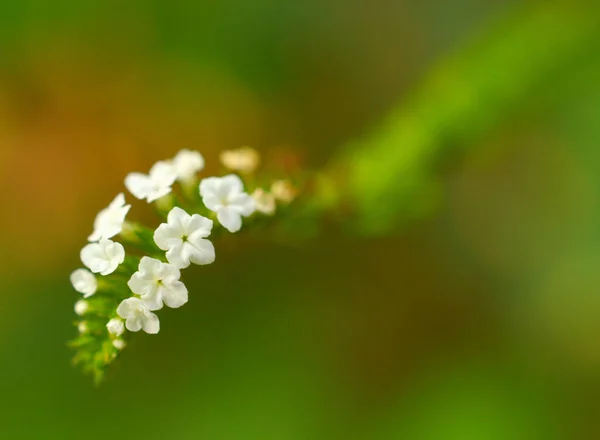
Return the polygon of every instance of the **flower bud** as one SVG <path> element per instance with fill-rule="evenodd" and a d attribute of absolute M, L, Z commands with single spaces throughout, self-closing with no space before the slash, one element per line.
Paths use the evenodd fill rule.
<path fill-rule="evenodd" d="M 122 320 L 121 319 L 113 318 L 106 325 L 108 332 L 116 336 L 119 336 L 123 334 L 125 330 L 124 324 Z"/>
<path fill-rule="evenodd" d="M 75 304 L 74 310 L 77 315 L 82 316 L 87 313 L 89 309 L 89 305 L 87 301 L 83 300 L 78 300 Z"/>
<path fill-rule="evenodd" d="M 274 196 L 270 193 L 265 191 L 258 187 L 251 195 L 255 202 L 255 206 L 257 211 L 269 216 L 275 214 L 276 204 Z"/>
<path fill-rule="evenodd" d="M 285 180 L 279 180 L 272 183 L 271 192 L 275 198 L 275 199 L 287 204 L 291 203 L 295 198 L 297 194 L 297 190 L 289 181 Z"/>
<path fill-rule="evenodd" d="M 84 321 L 83 321 L 78 324 L 78 330 L 80 334 L 87 333 L 88 331 L 88 327 L 86 322 Z"/>
<path fill-rule="evenodd" d="M 119 350 L 123 350 L 126 346 L 126 342 L 122 339 L 114 339 L 112 343 L 115 348 Z"/>
<path fill-rule="evenodd" d="M 242 147 L 238 149 L 225 151 L 221 153 L 220 158 L 222 164 L 230 170 L 248 174 L 253 172 L 257 169 L 260 162 L 260 157 L 257 151 L 250 147 Z"/>

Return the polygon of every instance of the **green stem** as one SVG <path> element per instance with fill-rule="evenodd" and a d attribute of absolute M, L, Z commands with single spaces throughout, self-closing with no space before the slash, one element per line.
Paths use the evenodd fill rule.
<path fill-rule="evenodd" d="M 355 145 L 336 162 L 337 166 L 328 173 L 337 180 L 338 195 L 345 194 L 345 205 L 353 208 L 353 217 L 362 233 L 387 233 L 403 220 L 422 216 L 440 205 L 441 191 L 436 175 L 442 158 L 476 145 L 484 135 L 515 114 L 522 105 L 544 86 L 548 89 L 556 85 L 552 83 L 568 65 L 571 70 L 579 61 L 588 62 L 589 54 L 597 53 L 600 5 L 576 0 L 569 2 L 540 2 L 535 6 L 523 8 L 485 35 L 476 35 L 472 44 L 441 62 L 411 97 L 393 110 L 374 134 Z"/>

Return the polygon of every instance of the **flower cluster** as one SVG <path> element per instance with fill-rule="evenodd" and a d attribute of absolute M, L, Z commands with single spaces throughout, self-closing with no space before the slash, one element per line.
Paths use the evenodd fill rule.
<path fill-rule="evenodd" d="M 272 181 L 269 192 L 257 186 L 249 193 L 240 175 L 227 173 L 238 172 L 252 182 L 259 180 L 253 175 L 260 162 L 258 152 L 247 147 L 239 149 L 225 152 L 221 155 L 221 162 L 227 170 L 222 177 L 198 177 L 205 164 L 203 156 L 197 151 L 182 150 L 173 159 L 157 162 L 147 174 L 137 172 L 129 174 L 125 180 L 125 186 L 133 197 L 153 205 L 164 221 L 155 228 L 148 228 L 127 218 L 132 206 L 127 203 L 125 193 L 118 194 L 108 207 L 99 212 L 94 222 L 94 228 L 80 254 L 84 268 L 76 269 L 70 277 L 73 288 L 84 297 L 75 303 L 76 325 L 79 335 L 70 345 L 78 351 L 73 361 L 100 381 L 107 365 L 111 363 L 126 346 L 127 331 L 154 334 L 160 332 L 160 322 L 156 312 L 164 307 L 179 308 L 188 302 L 189 292 L 181 277 L 181 271 L 193 265 L 211 265 L 216 259 L 214 240 L 221 233 L 235 233 L 241 230 L 246 218 L 257 215 L 267 221 L 275 212 L 278 206 L 290 204 L 297 192 L 288 180 Z"/>

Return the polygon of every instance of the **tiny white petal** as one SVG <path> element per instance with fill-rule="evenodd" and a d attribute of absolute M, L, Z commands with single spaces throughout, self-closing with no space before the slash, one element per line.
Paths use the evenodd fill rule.
<path fill-rule="evenodd" d="M 256 204 L 253 198 L 244 192 L 243 184 L 240 178 L 236 175 L 231 174 L 220 178 L 214 177 L 210 177 L 202 180 L 199 187 L 203 202 L 208 209 L 216 213 L 219 221 L 225 228 L 231 232 L 235 232 L 239 231 L 242 225 L 242 216 L 250 216 L 256 209 Z"/>
<path fill-rule="evenodd" d="M 82 334 L 87 333 L 89 329 L 88 328 L 87 322 L 83 321 L 78 324 L 78 330 L 80 334 Z"/>
<path fill-rule="evenodd" d="M 95 242 L 104 239 L 109 239 L 121 233 L 126 216 L 132 205 L 126 205 L 124 193 L 120 193 L 109 206 L 100 212 L 97 216 L 94 223 L 94 232 L 87 238 L 91 242 Z"/>
<path fill-rule="evenodd" d="M 139 295 L 149 310 L 160 310 L 165 305 L 172 308 L 178 308 L 185 304 L 188 300 L 188 291 L 184 284 L 180 281 L 180 272 L 178 268 L 171 264 L 165 263 L 149 257 L 143 257 L 140 262 L 138 271 L 132 275 L 131 279 L 128 281 L 128 285 L 133 293 Z"/>
<path fill-rule="evenodd" d="M 94 273 L 99 273 L 104 276 L 113 273 L 117 268 L 125 259 L 125 250 L 121 244 L 107 239 L 103 239 L 99 242 L 86 245 L 82 250 L 80 255 L 83 264 L 87 267 Z"/>
<path fill-rule="evenodd" d="M 83 300 L 80 300 L 75 303 L 74 310 L 77 315 L 82 316 L 86 314 L 89 309 L 89 305 L 87 301 Z"/>
<path fill-rule="evenodd" d="M 113 318 L 106 325 L 108 332 L 116 336 L 119 336 L 123 334 L 125 330 L 124 324 L 122 320 L 121 319 Z"/>
<path fill-rule="evenodd" d="M 85 269 L 77 269 L 71 274 L 70 279 L 73 286 L 76 291 L 83 294 L 84 298 L 87 298 L 95 294 L 97 290 L 97 281 L 95 276 L 89 271 Z"/>
<path fill-rule="evenodd" d="M 213 225 L 213 221 L 198 214 L 190 215 L 180 208 L 176 207 L 169 212 L 167 223 L 161 224 L 154 233 L 154 241 L 160 249 L 166 251 L 166 256 L 169 263 L 180 269 L 189 267 L 191 263 L 200 265 L 211 264 L 215 259 L 215 252 L 213 244 L 205 238 L 210 235 Z"/>
<path fill-rule="evenodd" d="M 128 330 L 134 332 L 140 331 L 142 328 L 146 333 L 155 334 L 159 332 L 160 328 L 158 317 L 149 310 L 145 302 L 138 298 L 133 297 L 123 300 L 117 308 L 117 313 L 121 318 L 125 319 L 125 325 Z"/>
<path fill-rule="evenodd" d="M 168 194 L 172 191 L 171 187 L 176 180 L 177 176 L 173 166 L 170 162 L 160 161 L 155 164 L 151 169 L 148 175 L 137 173 L 130 173 L 125 180 L 125 185 L 132 195 L 141 200 L 145 199 L 149 203 L 150 203 Z"/>
<path fill-rule="evenodd" d="M 182 150 L 173 158 L 172 163 L 173 168 L 178 180 L 184 182 L 192 180 L 198 172 L 202 170 L 205 164 L 204 158 L 198 151 Z"/>

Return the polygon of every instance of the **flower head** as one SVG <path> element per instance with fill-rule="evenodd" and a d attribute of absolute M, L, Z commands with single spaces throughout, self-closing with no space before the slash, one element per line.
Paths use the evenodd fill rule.
<path fill-rule="evenodd" d="M 95 276 L 89 271 L 85 269 L 77 269 L 70 275 L 70 280 L 74 288 L 77 292 L 82 293 L 84 298 L 87 298 L 95 294 L 97 287 L 97 281 Z"/>
<path fill-rule="evenodd" d="M 265 191 L 258 187 L 252 194 L 252 198 L 254 199 L 257 211 L 263 214 L 268 215 L 272 215 L 275 213 L 276 207 L 275 197 L 270 193 Z"/>
<path fill-rule="evenodd" d="M 87 238 L 91 242 L 95 242 L 104 239 L 109 239 L 121 233 L 126 216 L 132 205 L 126 205 L 124 193 L 120 193 L 111 203 L 108 207 L 101 211 L 97 216 L 94 223 L 94 232 Z"/>
<path fill-rule="evenodd" d="M 184 182 L 192 180 L 198 172 L 204 168 L 204 159 L 200 152 L 183 149 L 172 159 L 172 166 L 177 180 Z"/>
<path fill-rule="evenodd" d="M 212 211 L 217 213 L 217 218 L 224 227 L 231 232 L 236 232 L 240 230 L 242 225 L 242 216 L 248 216 L 252 214 L 256 208 L 254 199 L 243 191 L 243 184 L 240 178 L 236 175 L 231 174 L 221 178 L 213 177 L 203 179 L 200 184 L 200 193 L 206 207 Z"/>
<path fill-rule="evenodd" d="M 121 244 L 107 239 L 103 239 L 99 242 L 86 245 L 81 251 L 81 259 L 85 266 L 89 268 L 94 273 L 99 273 L 104 276 L 113 273 L 124 260 L 125 256 L 125 250 Z"/>
<path fill-rule="evenodd" d="M 88 333 L 89 329 L 86 321 L 80 321 L 77 327 L 80 334 Z"/>
<path fill-rule="evenodd" d="M 120 336 L 124 333 L 125 327 L 124 329 L 124 324 L 122 320 L 117 318 L 112 318 L 106 325 L 108 332 L 116 336 Z"/>
<path fill-rule="evenodd" d="M 87 301 L 83 300 L 80 300 L 75 303 L 74 310 L 77 315 L 82 316 L 86 314 L 89 309 L 89 305 Z"/>
<path fill-rule="evenodd" d="M 220 160 L 224 166 L 233 171 L 244 173 L 251 173 L 256 170 L 260 162 L 260 157 L 257 151 L 250 147 L 242 147 L 238 149 L 225 151 L 220 154 Z"/>
<path fill-rule="evenodd" d="M 143 257 L 140 262 L 138 272 L 134 273 L 128 283 L 128 285 L 134 294 L 138 294 L 150 310 L 158 310 L 163 307 L 163 303 L 169 307 L 174 308 L 182 307 L 188 300 L 188 291 L 184 284 L 180 281 L 180 272 L 178 268 L 171 264 L 164 263 L 158 260 L 148 257 Z"/>
<path fill-rule="evenodd" d="M 147 202 L 150 203 L 170 193 L 172 189 L 171 187 L 177 177 L 173 165 L 164 161 L 159 161 L 151 169 L 148 175 L 140 173 L 130 173 L 125 180 L 125 184 L 128 190 L 137 198 L 141 200 L 146 199 Z"/>
<path fill-rule="evenodd" d="M 157 334 L 160 329 L 160 325 L 158 317 L 153 313 L 149 309 L 145 302 L 138 298 L 133 297 L 123 300 L 117 308 L 117 314 L 126 321 L 125 326 L 129 331 L 136 332 L 142 329 L 149 334 Z"/>
<path fill-rule="evenodd" d="M 166 252 L 167 261 L 180 269 L 189 267 L 191 263 L 200 265 L 204 265 L 213 263 L 215 259 L 215 249 L 211 241 L 204 239 L 210 235 L 213 224 L 212 220 L 206 218 L 198 214 L 190 215 L 180 208 L 175 206 L 170 212 L 168 216 L 167 222 L 160 225 L 154 234 L 154 240 L 158 247 Z"/>

